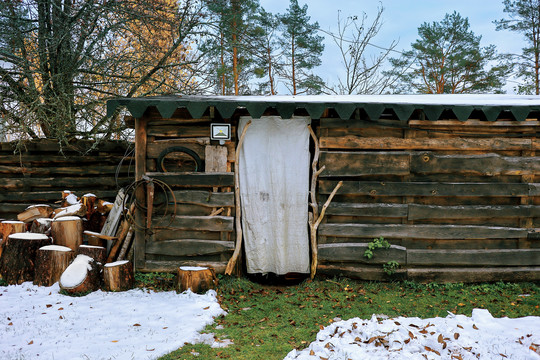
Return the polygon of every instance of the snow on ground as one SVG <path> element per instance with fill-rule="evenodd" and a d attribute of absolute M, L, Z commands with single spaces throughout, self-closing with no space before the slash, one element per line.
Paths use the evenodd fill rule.
<path fill-rule="evenodd" d="M 84 359 L 88 360 L 105 359 L 154 359 L 177 349 L 187 343 L 204 342 L 212 344 L 213 335 L 202 335 L 198 333 L 217 316 L 224 314 L 217 301 L 215 291 L 209 291 L 205 296 L 189 293 L 178 294 L 174 292 L 153 292 L 136 289 L 125 292 L 113 293 L 98 291 L 82 297 L 70 297 L 59 294 L 58 283 L 50 287 L 37 287 L 28 282 L 16 286 L 0 287 L 0 359 Z"/>
<path fill-rule="evenodd" d="M 345 321 L 337 321 L 326 327 L 318 333 L 315 341 L 302 351 L 292 350 L 284 360 L 301 359 L 353 360 L 362 359 L 376 360 L 381 359 L 457 359 L 461 360 L 476 359 L 494 360 L 492 359 L 533 360 L 540 360 L 540 317 L 526 317 L 517 319 L 501 318 L 493 318 L 486 309 L 474 309 L 471 317 L 451 314 L 445 318 L 435 318 L 425 319 L 400 317 L 392 319 L 379 319 L 374 315 L 369 321 L 356 318 Z"/>

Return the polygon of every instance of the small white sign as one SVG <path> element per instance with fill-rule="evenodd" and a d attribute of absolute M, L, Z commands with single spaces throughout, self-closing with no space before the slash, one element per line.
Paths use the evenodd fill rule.
<path fill-rule="evenodd" d="M 211 140 L 217 140 L 226 141 L 231 139 L 231 126 L 230 124 L 218 123 L 211 123 L 211 132 L 210 136 Z"/>

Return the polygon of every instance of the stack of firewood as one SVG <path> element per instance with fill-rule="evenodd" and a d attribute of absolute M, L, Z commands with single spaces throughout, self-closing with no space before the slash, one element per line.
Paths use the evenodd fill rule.
<path fill-rule="evenodd" d="M 58 207 L 42 204 L 30 206 L 18 215 L 17 221 L 1 221 L 0 226 L 0 277 L 9 284 L 19 284 L 25 281 L 32 281 L 39 286 L 50 286 L 56 282 L 68 293 L 86 293 L 103 287 L 106 291 L 122 291 L 133 287 L 134 283 L 132 260 L 132 243 L 133 233 L 128 217 L 129 211 L 124 211 L 124 194 L 121 189 L 114 203 L 107 202 L 90 193 L 79 197 L 70 191 L 63 191 Z"/>

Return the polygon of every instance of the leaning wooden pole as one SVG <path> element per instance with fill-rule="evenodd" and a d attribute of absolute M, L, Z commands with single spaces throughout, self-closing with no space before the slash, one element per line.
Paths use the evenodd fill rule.
<path fill-rule="evenodd" d="M 313 140 L 314 144 L 314 154 L 312 164 L 312 173 L 310 189 L 310 204 L 312 211 L 309 221 L 310 231 L 310 241 L 312 260 L 311 258 L 310 276 L 312 280 L 315 276 L 318 262 L 318 255 L 317 232 L 318 227 L 324 217 L 327 208 L 335 195 L 344 182 L 340 181 L 334 189 L 323 206 L 319 215 L 318 203 L 316 196 L 316 186 L 318 177 L 324 170 L 326 166 L 323 166 L 319 169 L 317 169 L 320 151 L 320 147 L 316 135 L 310 125 L 308 125 L 308 129 Z"/>
<path fill-rule="evenodd" d="M 253 121 L 249 120 L 244 127 L 241 134 L 236 151 L 235 156 L 235 171 L 234 175 L 235 185 L 235 218 L 236 236 L 236 240 L 235 249 L 226 267 L 225 274 L 230 276 L 235 266 L 241 250 L 242 240 L 241 213 L 240 195 L 239 182 L 239 156 L 242 144 L 243 144 L 244 138 L 248 128 Z"/>

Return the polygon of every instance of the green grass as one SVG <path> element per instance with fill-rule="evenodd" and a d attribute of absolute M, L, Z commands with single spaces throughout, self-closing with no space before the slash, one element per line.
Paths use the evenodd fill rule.
<path fill-rule="evenodd" d="M 402 316 L 427 318 L 436 316 L 445 317 L 450 313 L 470 315 L 473 308 L 486 308 L 496 317 L 540 316 L 540 286 L 534 283 L 456 284 L 419 284 L 412 282 L 391 283 L 359 282 L 348 279 L 341 279 L 306 281 L 298 285 L 285 287 L 260 285 L 241 278 L 221 277 L 217 291 L 221 305 L 229 314 L 219 318 L 205 331 L 214 333 L 217 338 L 233 340 L 233 344 L 225 348 L 212 348 L 207 345 L 187 345 L 161 358 L 161 360 L 184 359 L 281 359 L 294 348 L 303 349 L 314 339 L 317 332 L 337 318 L 346 319 L 354 317 L 369 318 L 374 314 L 383 314 L 391 317 Z"/>

